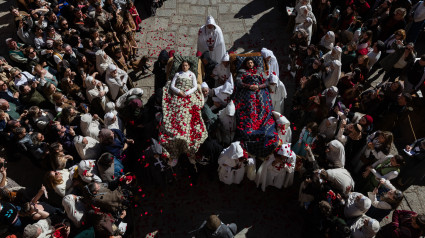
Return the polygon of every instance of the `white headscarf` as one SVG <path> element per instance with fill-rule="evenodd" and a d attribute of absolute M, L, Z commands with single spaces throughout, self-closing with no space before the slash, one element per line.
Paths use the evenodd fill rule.
<path fill-rule="evenodd" d="M 135 95 L 140 98 L 141 98 L 143 94 L 143 90 L 140 88 L 132 88 L 127 92 L 125 93 L 116 100 L 116 108 L 123 108 L 127 99 L 127 97 L 134 95 Z"/>
<path fill-rule="evenodd" d="M 235 106 L 233 101 L 230 101 L 226 107 L 225 110 L 227 111 L 225 111 L 227 116 L 233 117 L 235 114 Z"/>
<path fill-rule="evenodd" d="M 331 63 L 332 68 L 333 67 L 324 80 L 325 87 L 328 88 L 332 87 L 337 85 L 340 77 L 341 75 L 341 65 L 342 67 L 341 61 L 337 60 L 333 60 Z"/>
<path fill-rule="evenodd" d="M 100 75 L 101 75 L 107 70 L 109 65 L 114 64 L 114 61 L 101 49 L 96 52 L 96 68 Z M 104 57 L 106 54 L 106 60 Z"/>
<path fill-rule="evenodd" d="M 205 82 L 204 81 L 201 85 L 201 88 L 209 88 L 208 84 Z"/>
<path fill-rule="evenodd" d="M 348 198 L 346 205 L 344 209 L 344 214 L 347 219 L 352 218 L 354 218 L 362 215 L 366 213 L 370 207 L 371 205 L 371 200 L 367 197 L 360 193 L 356 192 L 351 192 Z M 361 198 L 357 200 L 357 196 L 361 196 Z"/>
<path fill-rule="evenodd" d="M 277 154 L 287 157 L 287 158 L 296 157 L 296 155 L 291 149 L 291 143 L 286 143 L 282 144 L 282 145 L 277 152 Z"/>
<path fill-rule="evenodd" d="M 328 143 L 329 148 L 329 152 L 326 152 L 327 158 L 327 160 L 333 163 L 334 167 L 339 168 L 343 168 L 345 165 L 345 150 L 343 145 L 340 141 L 336 140 L 332 140 L 332 141 Z"/>
<path fill-rule="evenodd" d="M 264 59 L 265 59 L 270 56 L 270 60 L 268 62 L 269 71 L 269 75 L 273 74 L 273 72 L 275 73 L 278 78 L 279 78 L 279 68 L 277 60 L 275 56 L 272 51 L 267 49 L 268 48 L 262 48 L 261 50 L 261 54 Z"/>
<path fill-rule="evenodd" d="M 100 155 L 101 151 L 101 146 L 98 141 L 90 137 L 89 137 L 78 136 L 74 137 L 74 144 L 77 151 L 82 160 L 97 160 Z M 88 143 L 89 144 L 85 144 L 82 142 L 83 138 L 87 139 Z"/>
<path fill-rule="evenodd" d="M 286 117 L 282 115 L 278 112 L 274 111 L 272 111 L 272 113 L 275 119 L 276 123 L 280 125 L 284 125 L 285 129 L 289 128 L 290 124 L 290 122 Z"/>
<path fill-rule="evenodd" d="M 231 144 L 228 148 L 224 149 L 220 156 L 224 156 L 231 159 L 236 160 L 239 158 L 243 157 L 243 149 L 241 146 L 239 141 L 238 141 L 231 143 Z"/>
<path fill-rule="evenodd" d="M 232 95 L 234 86 L 233 83 L 233 79 L 232 77 L 228 77 L 230 78 L 222 85 L 218 87 L 213 89 L 216 97 L 220 99 L 219 101 L 226 102 L 227 103 L 225 100 L 227 100 L 230 95 Z M 213 98 L 214 101 L 218 101 L 219 100 L 216 100 Z"/>
<path fill-rule="evenodd" d="M 221 61 L 224 62 L 222 61 L 226 62 L 230 61 L 230 57 L 228 53 L 226 52 L 223 56 Z"/>
<path fill-rule="evenodd" d="M 321 123 L 319 127 L 319 133 L 323 135 L 328 139 L 333 139 L 335 136 L 335 131 L 336 133 L 338 119 L 334 117 L 331 116 L 331 117 L 324 119 Z M 330 125 L 328 126 L 327 124 L 329 121 Z"/>
<path fill-rule="evenodd" d="M 96 182 L 102 182 L 102 181 L 98 175 L 98 173 L 95 160 L 81 160 L 79 164 L 78 165 L 78 173 L 80 177 L 83 181 L 87 183 Z M 87 176 L 87 173 L 90 173 L 94 175 L 92 176 Z"/>
<path fill-rule="evenodd" d="M 329 31 L 321 38 L 320 45 L 330 50 L 333 48 L 335 41 L 335 35 L 333 31 Z M 329 38 L 330 39 L 326 39 L 326 34 Z"/>
<path fill-rule="evenodd" d="M 270 73 L 269 79 L 270 83 L 278 84 L 277 83 L 279 82 L 279 78 L 277 77 L 278 76 L 272 73 L 271 75 Z"/>
<path fill-rule="evenodd" d="M 89 113 L 87 113 L 83 115 L 82 114 L 81 119 L 80 126 L 82 134 L 85 136 L 92 137 L 92 138 L 97 140 L 98 138 L 99 133 L 100 129 L 100 123 L 97 121 L 91 120 L 93 119 L 91 114 Z"/>

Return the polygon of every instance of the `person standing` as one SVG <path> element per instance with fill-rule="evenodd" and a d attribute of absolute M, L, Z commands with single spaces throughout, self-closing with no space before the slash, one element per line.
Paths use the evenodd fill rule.
<path fill-rule="evenodd" d="M 198 33 L 198 39 L 197 50 L 201 52 L 209 51 L 211 58 L 216 62 L 220 62 L 225 54 L 226 50 L 223 34 L 221 29 L 216 23 L 212 16 L 208 16 L 206 20 L 206 24 L 201 27 Z"/>
<path fill-rule="evenodd" d="M 425 1 L 420 1 L 414 5 L 410 15 L 412 22 L 407 33 L 406 41 L 415 43 L 419 35 L 423 30 L 423 29 L 425 22 Z"/>

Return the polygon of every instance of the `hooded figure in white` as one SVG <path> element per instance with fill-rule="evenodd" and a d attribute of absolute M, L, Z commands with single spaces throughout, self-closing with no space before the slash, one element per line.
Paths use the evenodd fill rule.
<path fill-rule="evenodd" d="M 86 90 L 86 94 L 87 98 L 91 104 L 93 99 L 98 98 L 100 98 L 100 103 L 102 107 L 103 111 L 104 110 L 106 105 L 109 101 L 108 97 L 106 95 L 109 91 L 109 89 L 107 85 L 95 79 L 91 76 L 87 76 L 85 82 Z"/>
<path fill-rule="evenodd" d="M 234 86 L 233 79 L 231 76 L 224 84 L 218 87 L 213 89 L 214 93 L 214 95 L 212 99 L 214 103 L 214 104 L 211 108 L 211 110 L 215 110 L 217 108 L 223 107 L 227 106 L 230 101 L 230 97 L 233 93 Z"/>
<path fill-rule="evenodd" d="M 128 89 L 126 84 L 128 79 L 128 74 L 124 71 L 113 64 L 110 64 L 107 69 L 105 77 L 105 81 L 108 86 L 110 90 L 111 95 L 111 99 L 114 100 L 118 97 L 120 89 L 122 89 L 124 93 L 128 92 Z"/>
<path fill-rule="evenodd" d="M 206 20 L 206 24 L 201 27 L 198 33 L 198 37 L 197 50 L 201 52 L 209 51 L 211 59 L 212 59 L 216 62 L 221 62 L 222 59 L 226 52 L 225 42 L 221 28 L 217 24 L 212 16 L 208 16 Z"/>
<path fill-rule="evenodd" d="M 215 80 L 215 87 L 218 87 L 224 84 L 228 79 L 232 78 L 232 75 L 230 71 L 230 58 L 228 53 L 226 52 L 222 59 L 221 58 L 221 63 L 217 64 L 214 69 L 212 73 L 213 73 Z"/>
<path fill-rule="evenodd" d="M 106 72 L 107 69 L 110 64 L 114 64 L 114 63 L 113 59 L 108 56 L 105 52 L 105 51 L 101 49 L 96 52 L 96 68 L 100 75 L 101 75 Z"/>
<path fill-rule="evenodd" d="M 244 176 L 245 170 L 245 165 L 239 161 L 239 157 L 240 158 L 244 156 L 244 152 L 241 146 L 239 141 L 237 141 L 232 143 L 229 147 L 223 150 L 220 155 L 218 161 L 219 166 L 218 173 L 220 181 L 224 183 L 229 185 L 233 183 L 238 184 L 242 181 Z"/>
<path fill-rule="evenodd" d="M 93 120 L 93 118 L 91 114 L 89 113 L 87 113 L 81 116 L 80 127 L 81 131 L 84 136 L 90 137 L 94 139 L 98 140 L 98 136 L 100 131 L 100 124 L 97 120 Z"/>
<path fill-rule="evenodd" d="M 236 126 L 235 110 L 235 106 L 233 101 L 229 101 L 231 102 L 223 109 L 218 112 L 218 117 L 222 126 L 219 126 L 219 129 L 217 134 L 217 138 L 219 142 L 226 145 L 230 144 L 233 140 L 235 134 Z"/>
<path fill-rule="evenodd" d="M 296 26 L 294 30 L 295 32 L 300 31 L 303 33 L 301 34 L 307 34 L 307 45 L 310 45 L 311 41 L 312 33 L 313 24 L 314 22 L 312 18 L 311 17 L 307 17 L 304 22 Z M 302 32 L 303 29 L 306 32 Z"/>
<path fill-rule="evenodd" d="M 280 112 L 272 111 L 272 113 L 276 122 L 278 132 L 280 140 L 282 140 L 283 143 L 291 143 L 292 139 L 292 131 L 290 127 L 290 123 L 288 119 L 284 116 L 279 113 Z"/>
<path fill-rule="evenodd" d="M 87 183 L 96 182 L 101 183 L 102 181 L 98 175 L 98 173 L 95 160 L 82 160 L 78 165 L 78 174 L 83 181 Z"/>
<path fill-rule="evenodd" d="M 273 154 L 270 155 L 267 160 L 264 161 L 258 170 L 256 178 L 256 183 L 257 187 L 262 183 L 262 190 L 265 191 L 265 188 L 270 185 L 275 187 L 279 189 L 283 186 L 285 187 L 292 185 L 294 176 L 295 169 L 296 157 L 295 153 L 291 149 L 291 143 L 286 143 L 281 146 L 277 152 L 277 155 Z"/>
<path fill-rule="evenodd" d="M 322 56 L 324 63 L 322 64 L 327 65 L 331 64 L 332 61 L 336 60 L 341 61 L 342 50 L 341 47 L 337 46 L 334 46 L 331 51 L 328 52 Z"/>
<path fill-rule="evenodd" d="M 331 185 L 333 187 L 337 190 L 337 192 L 346 194 L 347 196 L 347 187 L 350 187 L 352 191 L 354 188 L 354 180 L 353 180 L 349 171 L 344 168 L 339 168 L 335 169 L 330 169 L 326 170 L 327 174 L 327 178 L 326 179 Z"/>
<path fill-rule="evenodd" d="M 62 204 L 66 212 L 67 216 L 77 228 L 80 228 L 82 224 L 81 222 L 84 215 L 86 211 L 85 207 L 85 203 L 82 201 L 82 197 L 73 195 L 74 194 L 69 194 L 64 197 L 62 201 Z"/>
<path fill-rule="evenodd" d="M 326 75 L 323 81 L 326 88 L 329 88 L 338 84 L 341 74 L 341 65 L 342 67 L 341 61 L 337 60 L 333 60 L 330 64 L 329 66 L 329 70 Z"/>
<path fill-rule="evenodd" d="M 328 148 L 326 150 L 326 159 L 331 163 L 331 167 L 338 168 L 344 168 L 345 164 L 345 151 L 344 146 L 340 141 L 336 140 L 333 140 L 327 144 Z"/>
<path fill-rule="evenodd" d="M 100 143 L 96 140 L 92 138 L 87 136 L 85 137 L 79 135 L 75 137 L 74 138 L 74 144 L 77 151 L 79 155 L 82 160 L 97 160 L 99 157 L 101 153 L 101 147 Z"/>
<path fill-rule="evenodd" d="M 125 107 L 128 98 L 133 97 L 141 99 L 141 98 L 143 95 L 143 90 L 140 88 L 132 88 L 127 92 L 119 97 L 116 101 L 116 108 L 121 109 Z"/>
<path fill-rule="evenodd" d="M 331 110 L 335 105 L 336 100 L 338 96 L 338 88 L 336 86 L 332 86 L 326 89 L 322 92 L 322 95 L 325 95 L 326 104 L 329 110 Z"/>
<path fill-rule="evenodd" d="M 329 140 L 333 140 L 335 138 L 337 131 L 338 119 L 334 117 L 331 116 L 331 117 L 324 119 L 321 123 L 319 127 L 319 133 L 324 136 L 325 136 L 325 139 L 329 141 Z"/>
<path fill-rule="evenodd" d="M 332 31 L 328 31 L 321 39 L 320 43 L 319 45 L 329 50 L 332 50 L 333 46 L 334 48 L 335 40 L 335 33 Z"/>
<path fill-rule="evenodd" d="M 212 93 L 212 90 L 210 90 L 208 84 L 205 82 L 204 81 L 201 85 L 201 90 L 204 96 L 204 103 L 207 103 L 208 99 Z"/>
<path fill-rule="evenodd" d="M 360 217 L 350 226 L 351 233 L 351 237 L 356 238 L 373 238 L 377 234 L 380 229 L 380 225 L 378 221 L 365 215 L 364 215 Z"/>
<path fill-rule="evenodd" d="M 122 125 L 120 120 L 118 116 L 112 112 L 107 112 L 104 117 L 104 121 L 106 128 L 111 129 L 117 129 L 122 130 Z"/>
<path fill-rule="evenodd" d="M 363 195 L 363 194 L 357 192 L 353 192 L 349 194 L 349 195 L 344 208 L 344 214 L 346 219 L 356 218 L 357 217 L 364 215 L 369 209 L 371 205 L 371 201 L 368 197 Z"/>
<path fill-rule="evenodd" d="M 269 82 L 268 80 L 269 86 L 269 91 L 272 102 L 273 107 L 275 111 L 280 112 L 278 113 L 283 114 L 284 110 L 284 101 L 286 97 L 287 99 L 287 93 L 285 85 L 279 80 L 278 76 L 272 73 L 269 77 Z"/>
<path fill-rule="evenodd" d="M 277 59 L 272 51 L 267 49 L 268 48 L 262 48 L 261 50 L 261 54 L 264 59 L 267 63 L 268 67 L 268 76 L 269 76 L 274 73 L 279 79 L 279 66 L 277 60 Z"/>

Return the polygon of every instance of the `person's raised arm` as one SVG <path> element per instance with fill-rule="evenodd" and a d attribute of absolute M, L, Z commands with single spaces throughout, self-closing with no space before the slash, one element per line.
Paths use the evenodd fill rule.
<path fill-rule="evenodd" d="M 36 195 L 35 195 L 31 201 L 31 203 L 32 203 L 36 204 L 43 194 L 46 189 L 44 185 L 42 185 L 40 189 Z"/>

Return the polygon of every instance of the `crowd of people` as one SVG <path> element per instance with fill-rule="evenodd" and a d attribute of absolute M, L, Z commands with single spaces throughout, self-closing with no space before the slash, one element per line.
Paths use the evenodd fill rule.
<path fill-rule="evenodd" d="M 423 184 L 424 178 L 425 138 L 418 139 L 410 145 L 397 144 L 398 126 L 410 111 L 409 106 L 418 90 L 424 89 L 425 69 L 425 55 L 418 56 L 414 45 L 425 25 L 425 2 L 405 0 L 349 0 L 345 1 L 297 0 L 289 17 L 288 30 L 292 36 L 289 43 L 290 64 L 279 66 L 277 58 L 271 50 L 264 48 L 257 54 L 240 55 L 226 51 L 223 32 L 210 15 L 199 31 L 196 56 L 184 57 L 163 49 L 152 68 L 147 57 L 139 57 L 136 34 L 141 31 L 142 18 L 131 0 L 20 0 L 10 10 L 15 22 L 16 37 L 5 39 L 9 55 L 0 59 L 0 131 L 3 156 L 0 161 L 0 233 L 12 237 L 125 237 L 130 235 L 133 223 L 130 210 L 142 188 L 160 189 L 171 185 L 188 172 L 195 182 L 202 174 L 227 185 L 240 184 L 245 176 L 264 192 L 270 185 L 278 189 L 299 186 L 299 205 L 306 215 L 307 232 L 325 237 L 418 237 L 425 234 L 425 215 L 397 209 L 404 197 L 402 190 L 413 184 Z M 8 178 L 7 163 L 19 161 L 23 155 L 29 158 L 32 164 L 45 173 L 40 189 L 34 193 Z M 194 233 L 194 237 L 233 237 L 237 231 L 236 224 L 225 225 L 214 213 Z M 145 104 L 142 100 L 143 90 L 133 86 L 130 70 L 155 74 L 155 91 Z M 289 107 L 284 105 L 288 93 L 282 80 L 285 76 L 296 82 L 296 88 Z M 150 16 L 164 1 L 146 1 L 146 8 L 151 7 Z M 391 224 L 380 227 L 380 221 L 394 211 Z M 382 83 L 372 87 L 371 83 L 382 74 Z"/>

